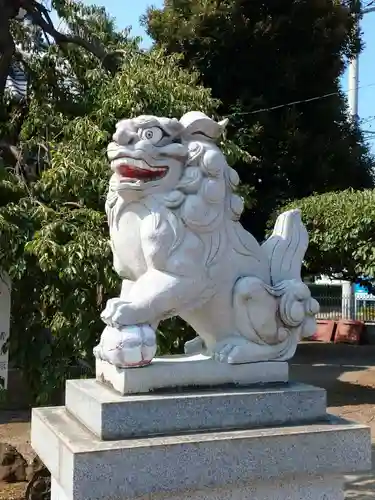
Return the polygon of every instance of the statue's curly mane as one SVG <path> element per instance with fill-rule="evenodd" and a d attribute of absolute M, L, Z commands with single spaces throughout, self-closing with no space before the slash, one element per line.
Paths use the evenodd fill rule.
<path fill-rule="evenodd" d="M 220 149 L 212 141 L 203 141 L 189 140 L 187 143 L 189 151 L 188 159 L 186 163 L 182 177 L 173 190 L 164 197 L 167 208 L 178 211 L 181 218 L 188 228 L 199 233 L 213 231 L 222 224 L 223 219 L 238 221 L 244 208 L 242 198 L 233 192 L 239 183 L 239 177 L 236 171 L 230 167 Z"/>

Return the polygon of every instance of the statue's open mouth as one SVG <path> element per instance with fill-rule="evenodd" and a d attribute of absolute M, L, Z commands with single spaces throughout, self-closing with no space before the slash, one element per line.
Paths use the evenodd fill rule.
<path fill-rule="evenodd" d="M 112 168 L 119 176 L 121 181 L 125 182 L 138 181 L 147 182 L 159 180 L 165 176 L 168 171 L 168 167 L 164 166 L 160 167 L 152 167 L 143 160 L 139 160 L 127 158 L 118 158 L 112 162 Z"/>

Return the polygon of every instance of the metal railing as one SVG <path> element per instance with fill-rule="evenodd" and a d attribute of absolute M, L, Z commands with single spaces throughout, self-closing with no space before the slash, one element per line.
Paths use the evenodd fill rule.
<path fill-rule="evenodd" d="M 343 296 L 336 294 L 317 295 L 313 294 L 314 298 L 320 303 L 320 311 L 316 318 L 321 319 L 339 320 L 343 318 L 357 320 L 369 323 L 375 323 L 375 300 L 368 297 L 368 295 Z"/>

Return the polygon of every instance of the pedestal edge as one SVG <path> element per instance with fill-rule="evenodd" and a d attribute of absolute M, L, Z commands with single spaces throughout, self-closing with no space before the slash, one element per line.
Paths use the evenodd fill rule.
<path fill-rule="evenodd" d="M 161 390 L 182 388 L 230 386 L 247 386 L 270 383 L 288 382 L 289 376 L 289 367 L 287 362 L 277 362 L 277 361 L 236 365 L 218 362 L 206 356 L 200 355 L 185 356 L 157 358 L 148 366 L 140 368 L 119 368 L 104 361 L 96 360 L 96 379 L 106 384 L 122 395 L 129 394 L 146 393 Z"/>
<path fill-rule="evenodd" d="M 248 429 L 279 425 L 310 423 L 326 418 L 326 390 L 294 382 L 283 385 L 262 386 L 247 388 L 196 390 L 176 393 L 164 392 L 122 396 L 94 379 L 68 381 L 66 385 L 66 409 L 101 440 L 112 440 L 173 434 L 184 432 L 201 432 L 220 429 Z"/>

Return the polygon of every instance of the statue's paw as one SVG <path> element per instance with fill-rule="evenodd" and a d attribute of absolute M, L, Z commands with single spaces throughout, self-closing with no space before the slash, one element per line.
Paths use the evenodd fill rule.
<path fill-rule="evenodd" d="M 281 340 L 274 344 L 256 343 L 249 341 L 242 337 L 229 337 L 216 345 L 211 355 L 216 360 L 222 363 L 235 364 L 239 364 L 254 363 L 272 361 L 284 361 L 289 359 L 294 355 L 297 344 L 296 336 L 291 334 L 287 329 L 281 329 L 280 336 Z"/>
<path fill-rule="evenodd" d="M 218 361 L 222 363 L 236 364 L 240 364 L 249 362 L 248 356 L 244 352 L 244 348 L 239 346 L 230 344 L 225 344 L 220 351 L 214 353 L 213 358 Z"/>
<path fill-rule="evenodd" d="M 129 303 L 125 301 L 120 298 L 114 298 L 108 300 L 105 308 L 101 314 L 101 318 L 108 326 L 119 329 L 128 323 L 126 319 Z"/>
<path fill-rule="evenodd" d="M 120 368 L 141 367 L 150 364 L 156 353 L 157 348 L 155 331 L 148 325 L 125 326 L 120 329 L 108 326 L 104 330 L 102 334 L 100 344 L 94 348 L 94 356 L 98 359 L 103 360 Z"/>
<path fill-rule="evenodd" d="M 198 336 L 193 339 L 184 343 L 184 350 L 185 354 L 189 355 L 200 354 L 203 352 L 205 347 L 202 339 Z"/>
<path fill-rule="evenodd" d="M 215 349 L 212 355 L 213 359 L 222 363 L 239 364 L 251 362 L 252 354 L 252 348 L 254 344 L 249 342 L 243 338 L 237 338 L 232 341 L 228 339 L 228 341 L 219 343 Z"/>

